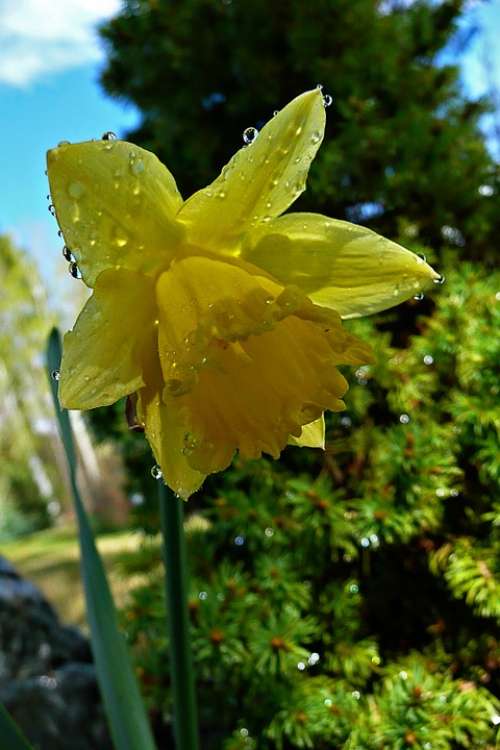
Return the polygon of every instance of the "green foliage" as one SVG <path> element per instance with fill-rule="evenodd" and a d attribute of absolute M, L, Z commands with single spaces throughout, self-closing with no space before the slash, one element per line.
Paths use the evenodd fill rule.
<path fill-rule="evenodd" d="M 492 719 L 500 710 L 494 695 L 498 688 L 498 561 L 500 557 L 495 476 L 476 459 L 483 446 L 499 439 L 495 401 L 486 395 L 475 418 L 476 399 L 490 384 L 499 355 L 493 342 L 498 322 L 494 302 L 500 279 L 467 264 L 448 274 L 448 293 L 422 303 L 414 334 L 398 346 L 372 321 L 355 322 L 378 351 L 375 364 L 358 372 L 347 398 L 348 412 L 330 419 L 326 453 L 290 448 L 282 462 L 237 463 L 203 498 L 203 506 L 188 521 L 188 555 L 192 569 L 190 605 L 204 748 L 279 750 L 295 748 L 375 750 L 493 748 L 495 731 Z M 130 571 L 149 570 L 147 584 L 136 589 L 123 618 L 135 647 L 143 686 L 151 707 L 164 710 L 168 680 L 161 571 L 156 543 L 149 539 L 141 553 L 130 560 Z"/>

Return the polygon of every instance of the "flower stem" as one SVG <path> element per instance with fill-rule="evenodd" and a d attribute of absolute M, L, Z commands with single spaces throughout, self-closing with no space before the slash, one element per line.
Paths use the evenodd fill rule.
<path fill-rule="evenodd" d="M 199 746 L 197 712 L 187 602 L 187 572 L 185 542 L 183 522 L 183 501 L 177 498 L 161 480 L 159 486 L 160 515 L 163 539 L 163 554 L 165 567 L 167 614 L 170 648 L 171 679 L 173 702 L 174 727 L 176 740 L 176 750 L 198 750 Z"/>

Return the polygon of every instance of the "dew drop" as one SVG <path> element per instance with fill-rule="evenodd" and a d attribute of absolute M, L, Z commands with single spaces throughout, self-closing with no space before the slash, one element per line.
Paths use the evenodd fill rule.
<path fill-rule="evenodd" d="M 403 413 L 399 416 L 399 420 L 401 424 L 408 424 L 410 421 L 410 417 L 408 414 L 404 413 Z"/>
<path fill-rule="evenodd" d="M 69 262 L 70 263 L 74 261 L 74 257 L 70 249 L 65 245 L 62 249 L 62 254 L 65 260 Z"/>
<path fill-rule="evenodd" d="M 74 261 L 70 263 L 68 270 L 69 272 L 72 277 L 77 279 L 81 279 L 82 277 L 80 270 L 76 262 L 74 262 Z"/>
<path fill-rule="evenodd" d="M 427 261 L 425 254 L 421 253 L 418 253 L 417 256 L 418 262 L 422 264 L 422 263 L 426 263 Z"/>
<path fill-rule="evenodd" d="M 153 479 L 158 480 L 162 478 L 163 476 L 161 469 L 158 465 L 155 464 L 151 469 L 150 472 Z"/>
<path fill-rule="evenodd" d="M 84 185 L 81 182 L 76 181 L 69 183 L 68 190 L 69 196 L 75 199 L 81 198 L 85 191 Z"/>
<path fill-rule="evenodd" d="M 125 246 L 129 241 L 129 237 L 121 227 L 115 226 L 113 233 L 113 242 L 117 247 L 121 248 Z"/>
<path fill-rule="evenodd" d="M 132 160 L 130 167 L 131 170 L 133 174 L 137 176 L 143 172 L 144 172 L 145 168 L 144 163 L 142 159 L 137 159 L 133 161 Z"/>
<path fill-rule="evenodd" d="M 49 213 L 53 216 L 55 216 L 55 208 L 53 204 L 50 204 L 48 207 L 48 209 Z"/>
<path fill-rule="evenodd" d="M 273 117 L 277 116 L 279 111 L 278 110 L 274 110 L 273 113 Z"/>
<path fill-rule="evenodd" d="M 433 356 L 429 354 L 425 354 L 423 358 L 423 361 L 426 366 L 429 366 L 433 364 L 434 360 Z"/>
<path fill-rule="evenodd" d="M 312 135 L 310 140 L 313 145 L 314 145 L 318 144 L 321 140 L 321 134 L 319 131 L 315 131 Z"/>
<path fill-rule="evenodd" d="M 242 136 L 245 144 L 249 145 L 253 143 L 257 137 L 259 131 L 254 127 L 247 127 L 243 132 Z"/>
<path fill-rule="evenodd" d="M 62 141 L 58 142 L 58 147 L 67 146 L 65 145 L 70 145 L 70 141 L 66 140 L 60 140 Z"/>
<path fill-rule="evenodd" d="M 325 108 L 330 107 L 333 102 L 333 99 L 331 95 L 327 94 L 326 93 L 323 97 L 323 104 Z"/>
<path fill-rule="evenodd" d="M 59 381 L 61 376 L 59 370 L 56 369 L 51 372 L 51 378 L 55 381 Z"/>
<path fill-rule="evenodd" d="M 423 300 L 425 296 L 424 293 L 420 292 L 415 295 L 414 294 L 414 299 L 418 301 L 422 301 Z"/>
<path fill-rule="evenodd" d="M 445 279 L 446 280 L 444 275 L 440 274 L 438 278 L 436 279 L 434 279 L 434 283 L 438 285 L 441 285 L 445 283 Z"/>
<path fill-rule="evenodd" d="M 117 140 L 117 135 L 112 131 L 107 131 L 102 134 L 101 139 L 105 141 L 110 141 Z"/>

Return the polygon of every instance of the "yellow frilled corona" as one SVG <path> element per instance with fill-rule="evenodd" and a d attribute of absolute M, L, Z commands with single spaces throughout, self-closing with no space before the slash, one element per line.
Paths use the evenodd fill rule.
<path fill-rule="evenodd" d="M 287 444 L 324 447 L 324 410 L 341 411 L 347 384 L 337 365 L 359 365 L 370 360 L 370 347 L 344 329 L 340 320 L 375 313 L 414 296 L 439 276 L 418 256 L 365 228 L 312 213 L 284 213 L 305 188 L 308 169 L 323 139 L 325 120 L 324 98 L 319 88 L 298 96 L 267 123 L 250 144 L 240 149 L 213 182 L 184 201 L 169 170 L 151 153 L 123 140 L 106 140 L 62 145 L 48 152 L 48 177 L 57 220 L 84 282 L 94 290 L 70 332 L 65 335 L 59 389 L 61 404 L 68 409 L 92 409 L 132 395 L 136 411 L 167 484 L 180 496 L 187 499 L 210 473 L 227 468 L 236 450 L 247 459 L 267 453 L 276 458 Z"/>

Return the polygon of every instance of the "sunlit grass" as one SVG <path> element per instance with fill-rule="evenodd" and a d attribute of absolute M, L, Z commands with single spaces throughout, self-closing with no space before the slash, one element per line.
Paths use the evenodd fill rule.
<path fill-rule="evenodd" d="M 76 530 L 73 526 L 43 531 L 3 545 L 1 552 L 16 568 L 20 574 L 38 586 L 54 607 L 64 622 L 85 626 L 85 610 L 82 586 L 80 578 L 79 553 Z M 128 592 L 133 584 L 133 579 L 127 579 L 118 572 L 119 564 L 125 555 L 137 549 L 141 542 L 141 536 L 127 531 L 101 534 L 97 539 L 97 544 L 108 574 L 116 605 L 120 606 L 124 601 Z"/>

